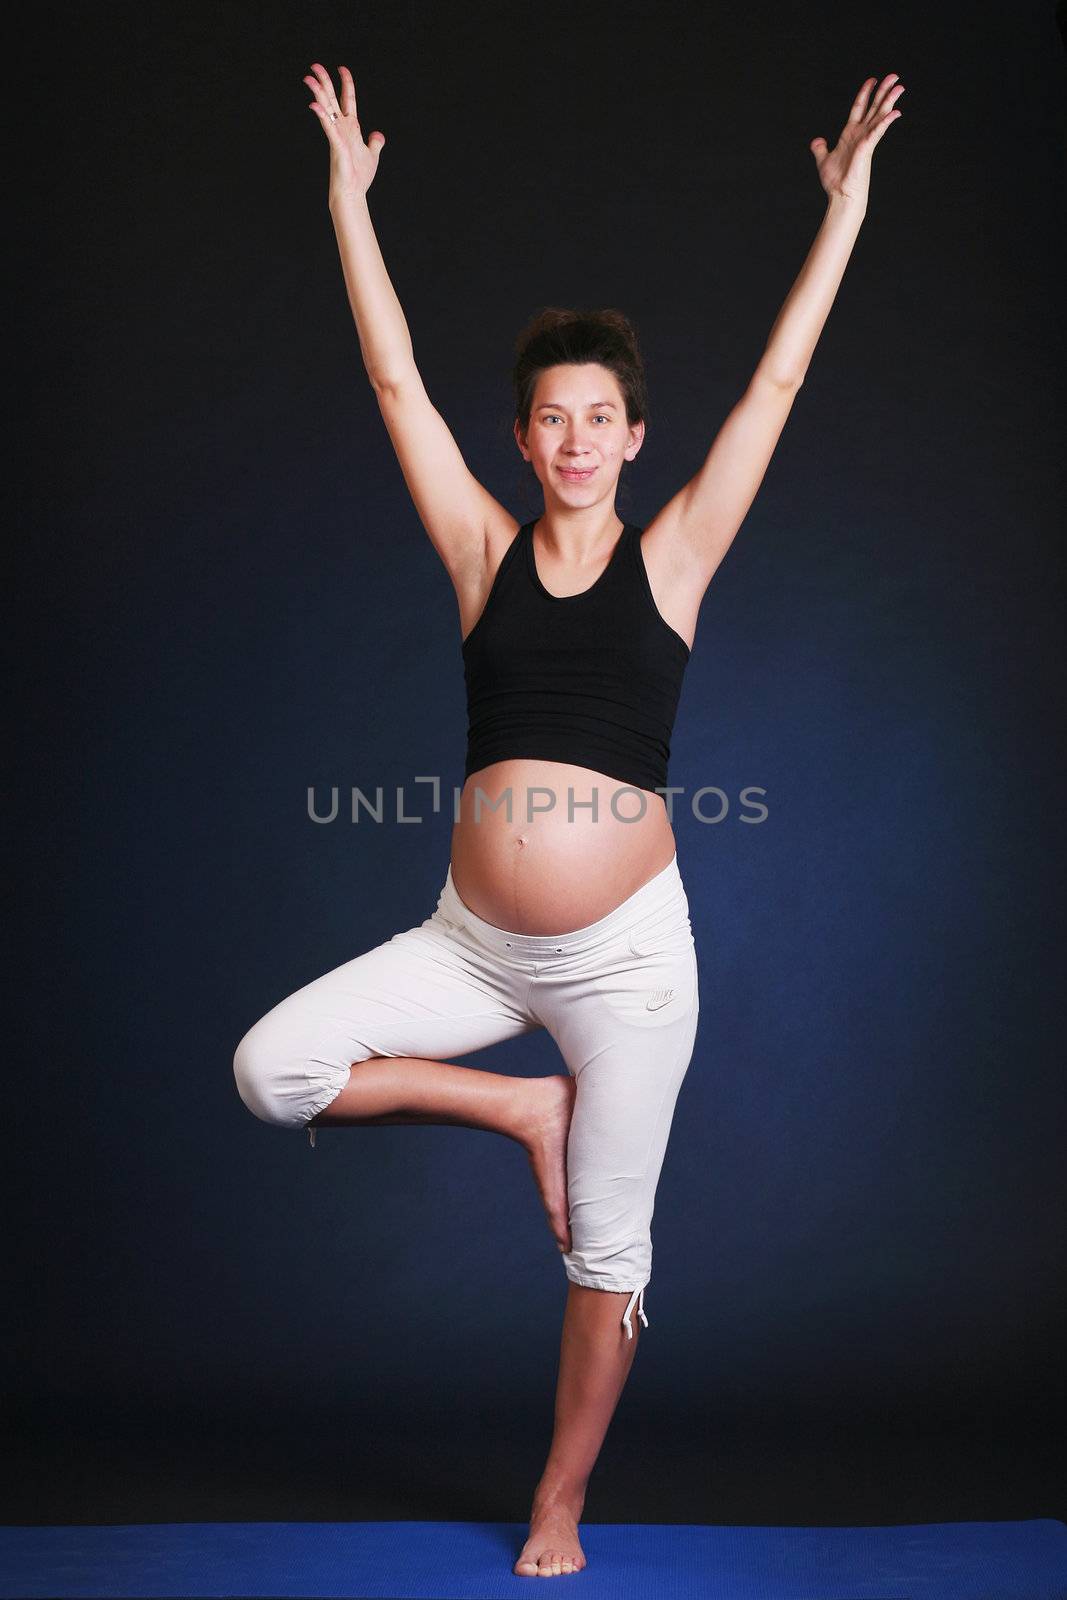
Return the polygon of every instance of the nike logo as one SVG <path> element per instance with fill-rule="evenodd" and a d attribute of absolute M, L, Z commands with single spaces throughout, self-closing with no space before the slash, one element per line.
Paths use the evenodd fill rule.
<path fill-rule="evenodd" d="M 673 989 L 662 989 L 655 991 L 647 1002 L 646 1008 L 650 1010 L 658 1009 L 667 1004 L 672 998 L 674 993 Z"/>

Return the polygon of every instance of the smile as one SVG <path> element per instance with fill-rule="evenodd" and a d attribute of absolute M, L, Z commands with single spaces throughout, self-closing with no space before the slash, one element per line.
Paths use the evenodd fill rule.
<path fill-rule="evenodd" d="M 592 476 L 597 469 L 595 467 L 587 469 L 568 469 L 562 468 L 558 469 L 562 476 L 572 481 L 583 481 Z"/>

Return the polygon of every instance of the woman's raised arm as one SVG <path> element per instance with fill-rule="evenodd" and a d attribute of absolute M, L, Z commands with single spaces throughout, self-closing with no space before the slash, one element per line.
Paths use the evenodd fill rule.
<path fill-rule="evenodd" d="M 872 152 L 890 125 L 902 115 L 895 103 L 905 89 L 894 72 L 880 82 L 868 77 L 856 95 L 847 120 L 832 151 L 821 136 L 808 143 L 827 199 L 826 213 L 808 256 L 772 327 L 765 350 L 746 389 L 717 432 L 703 465 L 654 519 L 645 541 L 649 552 L 661 548 L 660 563 L 682 574 L 687 593 L 700 598 L 738 531 L 761 484 L 815 350 L 866 214 Z"/>
<path fill-rule="evenodd" d="M 476 581 L 486 558 L 486 532 L 492 522 L 508 521 L 508 513 L 471 473 L 447 425 L 429 399 L 416 365 L 406 319 L 385 267 L 368 208 L 367 192 L 376 175 L 385 137 L 377 130 L 364 142 L 357 115 L 354 82 L 348 68 L 340 66 L 341 99 L 338 105 L 330 74 L 318 62 L 303 80 L 316 94 L 309 106 L 319 118 L 330 146 L 329 208 L 335 229 L 347 292 L 359 339 L 363 360 L 415 506 L 430 538 L 457 586 Z"/>

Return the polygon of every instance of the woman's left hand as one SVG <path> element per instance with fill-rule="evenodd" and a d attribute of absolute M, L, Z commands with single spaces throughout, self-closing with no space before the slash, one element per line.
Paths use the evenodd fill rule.
<path fill-rule="evenodd" d="M 903 114 L 894 104 L 904 89 L 893 72 L 885 77 L 868 105 L 868 97 L 876 79 L 868 78 L 859 90 L 846 123 L 832 152 L 822 136 L 811 140 L 809 147 L 816 160 L 819 179 L 829 197 L 839 196 L 866 206 L 873 149 L 890 124 Z"/>

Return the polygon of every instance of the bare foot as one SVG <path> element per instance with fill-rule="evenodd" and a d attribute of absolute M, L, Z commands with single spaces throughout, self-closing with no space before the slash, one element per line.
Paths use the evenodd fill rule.
<path fill-rule="evenodd" d="M 539 1507 L 536 1501 L 532 1512 L 529 1536 L 513 1568 L 515 1575 L 553 1576 L 582 1570 L 587 1563 L 578 1537 L 577 1520 L 581 1513 L 581 1504 L 574 1507 L 566 1501 L 554 1500 Z"/>
<path fill-rule="evenodd" d="M 567 1141 L 578 1082 L 568 1074 L 553 1074 L 529 1080 L 532 1102 L 527 1137 L 524 1144 L 552 1233 L 561 1249 L 568 1252 L 571 1247 L 566 1163 Z"/>

